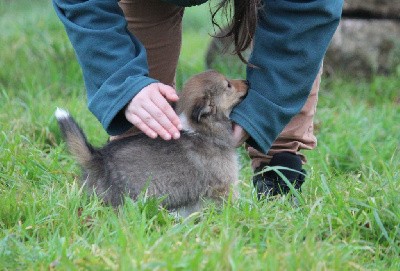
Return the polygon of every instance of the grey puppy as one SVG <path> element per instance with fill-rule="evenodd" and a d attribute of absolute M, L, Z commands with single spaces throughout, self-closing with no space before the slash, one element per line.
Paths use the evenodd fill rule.
<path fill-rule="evenodd" d="M 217 201 L 227 197 L 231 193 L 236 196 L 236 184 L 238 180 L 237 158 L 232 138 L 232 126 L 229 115 L 233 107 L 241 101 L 247 92 L 248 87 L 246 81 L 240 80 L 229 80 L 221 74 L 214 71 L 208 71 L 194 76 L 185 84 L 176 107 L 176 111 L 180 118 L 184 128 L 178 140 L 165 141 L 161 139 L 152 139 L 143 134 L 138 134 L 112 141 L 101 148 L 97 149 L 88 143 L 85 135 L 67 111 L 58 108 L 55 114 L 65 140 L 71 153 L 76 157 L 84 172 L 84 184 L 95 191 L 105 202 L 115 206 L 121 204 L 124 196 L 128 196 L 135 200 L 142 192 L 151 197 L 164 197 L 161 205 L 169 210 L 176 210 L 185 216 L 201 208 L 202 199 L 211 199 Z"/>

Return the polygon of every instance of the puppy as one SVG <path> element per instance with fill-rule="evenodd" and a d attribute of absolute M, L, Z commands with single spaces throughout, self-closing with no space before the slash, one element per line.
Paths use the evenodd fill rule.
<path fill-rule="evenodd" d="M 217 201 L 227 197 L 231 191 L 236 196 L 236 184 L 238 180 L 237 159 L 232 139 L 232 126 L 229 115 L 233 107 L 241 101 L 247 92 L 247 82 L 242 80 L 228 80 L 221 74 L 214 71 L 208 71 L 192 77 L 185 84 L 176 107 L 176 111 L 180 118 L 184 128 L 178 140 L 165 141 L 161 139 L 152 139 L 143 134 L 139 134 L 112 141 L 100 149 L 96 149 L 88 143 L 84 134 L 71 116 L 65 110 L 59 109 L 55 112 L 56 117 L 64 138 L 70 151 L 82 167 L 84 172 L 84 184 L 97 193 L 105 202 L 115 206 L 121 204 L 124 196 L 128 196 L 135 200 L 142 192 L 147 196 L 164 198 L 161 205 L 169 210 L 175 210 L 185 216 L 200 209 L 202 199 L 209 199 Z"/>

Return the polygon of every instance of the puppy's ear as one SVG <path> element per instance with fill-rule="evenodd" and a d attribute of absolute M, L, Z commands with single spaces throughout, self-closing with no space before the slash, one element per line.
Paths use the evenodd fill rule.
<path fill-rule="evenodd" d="M 191 119 L 196 122 L 198 123 L 202 117 L 206 116 L 210 114 L 212 110 L 212 107 L 210 106 L 210 102 L 208 99 L 204 98 L 198 98 L 194 104 L 191 114 Z"/>

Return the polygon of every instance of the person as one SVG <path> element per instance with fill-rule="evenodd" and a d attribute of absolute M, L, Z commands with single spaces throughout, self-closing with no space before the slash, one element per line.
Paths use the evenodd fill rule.
<path fill-rule="evenodd" d="M 226 7 L 233 6 L 233 14 L 228 35 L 233 36 L 236 54 L 240 55 L 252 43 L 252 53 L 247 63 L 247 79 L 250 85 L 248 95 L 233 111 L 230 116 L 233 122 L 233 136 L 238 146 L 245 142 L 255 173 L 253 181 L 259 196 L 286 193 L 290 190 L 281 177 L 273 171 L 260 172 L 266 165 L 287 167 L 296 171 L 282 170 L 283 175 L 299 190 L 304 181 L 303 166 L 307 159 L 299 151 L 303 149 L 314 149 L 317 140 L 313 134 L 313 121 L 317 100 L 323 57 L 340 20 L 343 0 L 299 0 L 283 1 L 261 0 L 221 0 L 213 14 Z M 179 140 L 182 124 L 170 104 L 179 100 L 175 90 L 175 74 L 181 47 L 182 29 L 182 20 L 185 8 L 207 2 L 207 0 L 120 0 L 89 1 L 79 0 L 53 0 L 55 11 L 64 25 L 81 66 L 87 91 L 88 107 L 111 136 L 121 137 L 129 133 L 134 126 L 153 139 L 159 136 L 165 140 Z"/>

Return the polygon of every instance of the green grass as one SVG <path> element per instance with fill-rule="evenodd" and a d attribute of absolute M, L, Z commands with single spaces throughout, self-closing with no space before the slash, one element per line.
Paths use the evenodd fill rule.
<path fill-rule="evenodd" d="M 307 167 L 309 174 L 301 196 L 305 203 L 295 208 L 289 196 L 266 202 L 258 202 L 253 194 L 249 161 L 244 151 L 240 150 L 242 167 L 240 188 L 241 196 L 238 202 L 226 203 L 221 210 L 209 206 L 202 213 L 184 220 L 177 219 L 163 210 L 159 210 L 155 200 L 128 202 L 117 211 L 104 205 L 94 196 L 88 196 L 79 186 L 79 168 L 66 150 L 53 115 L 56 106 L 68 108 L 83 126 L 94 145 L 102 145 L 108 137 L 85 106 L 85 94 L 80 69 L 62 26 L 56 17 L 49 1 L 0 1 L 0 265 L 0 270 L 72 270 L 77 269 L 100 270 L 358 270 L 400 270 L 400 234 L 400 74 L 374 78 L 371 82 L 350 80 L 343 78 L 325 79 L 321 91 L 316 123 L 319 145 L 317 149 L 307 153 L 309 160 Z M 183 52 L 178 72 L 179 85 L 191 75 L 204 69 L 203 58 L 209 38 L 210 24 L 204 22 L 208 19 L 207 6 L 186 10 Z M 226 66 L 224 73 L 231 76 L 230 68 Z"/>

